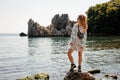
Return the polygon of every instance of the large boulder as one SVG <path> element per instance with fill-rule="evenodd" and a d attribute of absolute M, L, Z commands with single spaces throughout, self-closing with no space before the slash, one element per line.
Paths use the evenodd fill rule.
<path fill-rule="evenodd" d="M 92 74 L 91 74 L 87 72 L 82 72 L 72 71 L 74 72 L 68 71 L 64 79 L 65 80 L 95 80 L 95 79 Z"/>

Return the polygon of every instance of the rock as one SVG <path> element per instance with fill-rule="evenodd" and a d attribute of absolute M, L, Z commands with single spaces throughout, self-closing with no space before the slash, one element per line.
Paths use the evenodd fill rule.
<path fill-rule="evenodd" d="M 69 26 L 67 26 L 66 29 L 66 36 L 69 36 L 70 37 L 72 30 L 73 29 Z"/>
<path fill-rule="evenodd" d="M 62 14 L 61 17 L 61 27 L 62 29 L 66 29 L 66 26 L 70 25 L 69 24 L 69 20 L 70 22 L 68 14 Z"/>
<path fill-rule="evenodd" d="M 35 74 L 35 79 L 45 80 L 49 80 L 49 75 L 44 73 L 39 73 L 41 74 Z"/>
<path fill-rule="evenodd" d="M 106 74 L 105 77 L 107 78 L 112 77 L 113 79 L 117 79 L 118 78 L 117 75 L 113 74 Z"/>
<path fill-rule="evenodd" d="M 58 30 L 59 31 L 62 29 L 66 29 L 66 27 L 69 23 L 70 20 L 69 19 L 68 14 L 62 14 L 60 17 L 59 14 L 56 14 L 52 19 L 52 26 Z"/>
<path fill-rule="evenodd" d="M 30 76 L 28 76 L 24 78 L 16 79 L 19 80 L 49 80 L 49 75 L 45 73 L 37 73 L 37 74 Z"/>
<path fill-rule="evenodd" d="M 100 69 L 95 69 L 88 71 L 88 72 L 92 74 L 99 73 L 100 73 Z"/>
<path fill-rule="evenodd" d="M 61 30 L 61 20 L 59 14 L 56 14 L 52 19 L 52 23 L 51 21 L 52 26 L 58 30 Z"/>
<path fill-rule="evenodd" d="M 51 35 L 58 35 L 59 33 L 57 29 L 55 28 L 54 27 L 51 31 Z"/>
<path fill-rule="evenodd" d="M 23 32 L 22 32 L 18 35 L 23 36 L 27 36 L 27 34 Z"/>
<path fill-rule="evenodd" d="M 27 76 L 27 77 L 19 79 L 16 80 L 34 80 L 34 77 L 32 76 Z"/>
<path fill-rule="evenodd" d="M 35 22 L 31 19 L 29 19 L 28 24 L 28 37 L 39 37 L 50 36 L 54 36 L 52 37 L 56 36 L 54 37 L 59 36 L 70 36 L 72 30 L 71 30 L 73 26 L 73 25 L 75 22 L 74 21 L 70 21 L 69 18 L 68 14 L 62 14 L 61 16 L 58 14 L 57 14 L 52 18 L 50 26 L 44 27 L 45 26 L 41 26 L 36 22 Z"/>
<path fill-rule="evenodd" d="M 74 72 L 68 71 L 64 79 L 65 80 L 95 80 L 95 79 L 92 74 L 91 74 L 87 72 L 82 72 L 72 71 Z"/>
<path fill-rule="evenodd" d="M 36 21 L 35 23 L 31 18 L 28 22 L 28 36 L 31 37 L 29 36 L 34 37 L 39 36 L 39 25 Z"/>

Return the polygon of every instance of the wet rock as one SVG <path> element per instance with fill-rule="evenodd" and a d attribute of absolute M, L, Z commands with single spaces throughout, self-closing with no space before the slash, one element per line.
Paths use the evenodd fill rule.
<path fill-rule="evenodd" d="M 113 74 L 106 74 L 105 76 L 106 78 L 110 78 L 110 77 L 114 79 L 117 79 L 118 78 L 117 75 Z"/>
<path fill-rule="evenodd" d="M 36 79 L 45 80 L 49 80 L 49 75 L 44 73 L 38 73 L 40 74 L 35 74 L 34 77 Z"/>
<path fill-rule="evenodd" d="M 32 76 L 27 76 L 27 77 L 19 79 L 16 80 L 34 80 L 34 77 Z"/>
<path fill-rule="evenodd" d="M 92 74 L 100 73 L 100 69 L 94 69 L 92 70 L 87 71 Z"/>
<path fill-rule="evenodd" d="M 49 75 L 45 73 L 37 73 L 37 74 L 29 76 L 28 76 L 24 78 L 16 79 L 19 80 L 49 80 Z"/>
<path fill-rule="evenodd" d="M 68 71 L 64 79 L 65 80 L 95 80 L 95 79 L 92 74 L 91 74 L 87 72 L 82 72 L 72 71 L 74 72 Z"/>
<path fill-rule="evenodd" d="M 22 32 L 18 35 L 23 36 L 27 36 L 27 34 L 23 32 Z"/>

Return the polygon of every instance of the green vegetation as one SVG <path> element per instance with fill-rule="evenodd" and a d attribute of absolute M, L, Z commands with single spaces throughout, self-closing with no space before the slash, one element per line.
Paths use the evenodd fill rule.
<path fill-rule="evenodd" d="M 120 28 L 120 24 L 119 26 L 120 22 L 120 0 L 112 0 L 110 1 L 102 4 L 98 4 L 95 6 L 91 6 L 86 13 L 87 13 L 88 19 L 88 27 L 89 25 L 88 34 L 91 35 L 96 35 L 101 36 L 105 35 L 106 36 L 111 35 L 120 36 L 120 30 L 119 32 Z"/>

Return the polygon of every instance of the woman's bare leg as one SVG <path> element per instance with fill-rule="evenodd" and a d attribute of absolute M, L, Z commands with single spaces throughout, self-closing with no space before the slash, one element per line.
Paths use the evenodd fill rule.
<path fill-rule="evenodd" d="M 74 65 L 74 60 L 72 56 L 73 51 L 74 50 L 70 49 L 68 51 L 68 57 L 72 65 L 73 63 Z"/>
<path fill-rule="evenodd" d="M 81 49 L 78 53 L 78 65 L 81 65 L 82 63 L 82 51 Z"/>
<path fill-rule="evenodd" d="M 82 56 L 83 48 L 81 47 L 78 53 L 78 71 L 81 72 L 81 68 L 82 60 Z"/>
<path fill-rule="evenodd" d="M 68 53 L 68 57 L 71 63 L 71 66 L 70 71 L 74 71 L 74 68 L 76 68 L 76 65 L 74 64 L 74 60 L 72 56 L 73 50 L 71 49 L 69 49 Z"/>

